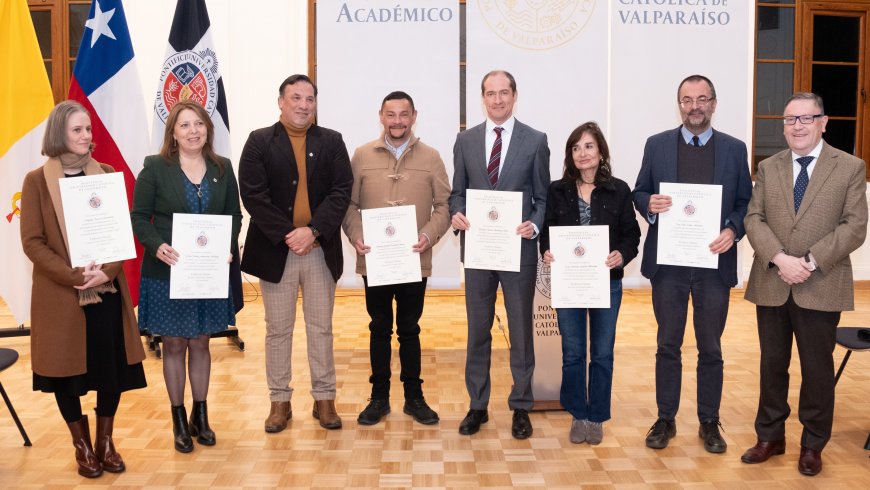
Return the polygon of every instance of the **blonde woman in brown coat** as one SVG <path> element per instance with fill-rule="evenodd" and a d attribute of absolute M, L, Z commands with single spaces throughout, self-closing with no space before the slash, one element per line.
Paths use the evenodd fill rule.
<path fill-rule="evenodd" d="M 126 465 L 115 449 L 112 437 L 114 418 L 122 392 L 147 386 L 141 362 L 145 358 L 121 261 L 72 268 L 59 188 L 59 179 L 114 172 L 113 168 L 91 159 L 92 141 L 90 116 L 86 109 L 74 101 L 65 101 L 55 106 L 47 121 L 41 153 L 49 158 L 44 165 L 28 173 L 23 184 L 21 214 L 21 235 L 24 252 L 34 264 L 31 309 L 31 349 L 34 390 L 53 393 L 72 436 L 79 475 L 91 478 L 99 477 L 103 471 L 123 472 Z M 91 442 L 87 415 L 83 415 L 80 398 L 89 391 L 97 391 L 95 450 Z"/>

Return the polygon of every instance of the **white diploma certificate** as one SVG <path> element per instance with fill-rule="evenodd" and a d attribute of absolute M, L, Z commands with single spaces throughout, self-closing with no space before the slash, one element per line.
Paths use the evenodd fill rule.
<path fill-rule="evenodd" d="M 232 217 L 227 215 L 188 214 L 174 213 L 171 246 L 180 254 L 176 264 L 170 268 L 170 299 L 214 299 L 227 298 L 229 289 L 229 265 L 228 261 L 231 251 Z"/>
<path fill-rule="evenodd" d="M 549 228 L 550 238 L 550 250 L 555 260 L 550 264 L 551 276 L 551 299 L 553 308 L 610 308 L 610 269 L 606 267 L 605 262 L 609 252 L 609 227 L 601 225 L 587 226 L 554 226 Z"/>
<path fill-rule="evenodd" d="M 660 183 L 660 194 L 672 197 L 672 206 L 667 212 L 658 214 L 658 223 L 657 261 L 658 265 L 671 265 L 714 269 L 718 268 L 718 255 L 711 252 L 708 246 L 720 235 L 722 185 L 664 183 Z"/>
<path fill-rule="evenodd" d="M 468 189 L 466 193 L 466 216 L 471 226 L 465 233 L 464 264 L 465 268 L 519 272 L 520 268 L 522 237 L 516 233 L 517 228 L 522 222 L 522 192 L 517 192 Z"/>
<path fill-rule="evenodd" d="M 415 205 L 365 209 L 361 211 L 363 238 L 364 243 L 372 249 L 365 257 L 368 286 L 377 286 L 417 282 L 421 281 L 420 255 L 412 251 L 412 246 L 418 242 L 418 235 Z"/>
<path fill-rule="evenodd" d="M 121 172 L 60 179 L 59 183 L 72 267 L 82 267 L 92 262 L 103 264 L 132 258 L 136 256 L 124 178 Z"/>

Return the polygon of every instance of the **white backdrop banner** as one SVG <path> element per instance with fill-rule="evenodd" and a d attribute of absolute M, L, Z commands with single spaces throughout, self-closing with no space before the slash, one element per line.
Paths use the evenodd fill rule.
<path fill-rule="evenodd" d="M 701 74 L 710 78 L 716 88 L 718 103 L 713 119 L 713 127 L 744 141 L 751 141 L 752 89 L 752 38 L 754 31 L 754 8 L 751 1 L 711 0 L 701 2 L 641 2 L 617 0 L 613 2 L 611 21 L 611 122 L 608 135 L 614 173 L 634 187 L 641 164 L 645 142 L 648 137 L 680 125 L 681 119 L 677 103 L 677 89 L 681 80 L 692 74 Z M 639 272 L 642 256 L 638 256 L 626 269 L 625 287 L 629 288 L 648 285 Z M 642 232 L 646 235 L 646 221 L 639 219 Z"/>
<path fill-rule="evenodd" d="M 317 49 L 318 123 L 341 132 L 350 154 L 359 146 L 378 137 L 383 132 L 377 116 L 383 97 L 392 91 L 401 90 L 412 96 L 419 115 L 414 132 L 422 141 L 438 150 L 452 179 L 452 149 L 459 123 L 459 3 L 436 0 L 421 0 L 410 2 L 375 0 L 318 0 L 317 5 Z M 452 233 L 447 233 L 435 248 L 433 254 L 433 273 L 428 283 L 431 288 L 459 288 L 459 243 Z M 353 249 L 345 238 L 345 269 L 340 284 L 344 286 L 362 287 L 362 279 L 354 273 L 356 260 Z"/>
<path fill-rule="evenodd" d="M 466 89 L 467 127 L 472 127 L 484 121 L 486 116 L 481 97 L 480 83 L 484 75 L 493 69 L 503 69 L 513 74 L 517 82 L 518 97 L 514 112 L 519 120 L 547 134 L 551 155 L 551 179 L 562 176 L 565 141 L 572 130 L 584 122 L 594 120 L 606 131 L 608 73 L 607 0 L 568 0 L 562 1 L 520 0 L 469 0 L 466 7 L 467 23 L 467 68 Z"/>

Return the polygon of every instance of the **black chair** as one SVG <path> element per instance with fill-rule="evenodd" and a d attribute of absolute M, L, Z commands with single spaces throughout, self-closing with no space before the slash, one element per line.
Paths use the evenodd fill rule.
<path fill-rule="evenodd" d="M 870 350 L 870 341 L 859 338 L 859 331 L 868 329 L 857 327 L 837 327 L 836 340 L 838 344 L 847 350 L 842 362 L 837 371 L 835 378 L 835 383 L 838 382 L 853 351 L 866 351 Z M 866 450 L 870 450 L 870 437 L 869 435 L 864 447 Z"/>
<path fill-rule="evenodd" d="M 24 446 L 32 446 L 32 444 L 28 437 L 22 424 L 19 419 L 7 394 L 1 383 L 0 384 L 0 392 L 24 440 Z M 19 356 L 17 351 L 7 348 L 0 348 L 0 372 L 11 366 L 17 361 Z"/>

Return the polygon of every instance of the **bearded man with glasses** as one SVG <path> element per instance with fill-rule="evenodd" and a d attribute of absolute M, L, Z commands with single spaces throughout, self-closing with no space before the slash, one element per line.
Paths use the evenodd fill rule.
<path fill-rule="evenodd" d="M 682 126 L 650 137 L 646 144 L 641 168 L 633 194 L 636 209 L 649 225 L 644 247 L 641 273 L 651 281 L 654 313 L 658 325 L 656 361 L 656 396 L 659 417 L 647 434 L 646 446 L 656 449 L 663 449 L 676 434 L 675 417 L 679 407 L 682 375 L 681 349 L 687 318 L 689 296 L 692 296 L 694 329 L 698 352 L 697 375 L 697 413 L 700 424 L 699 435 L 708 453 L 724 453 L 728 447 L 720 432 L 719 409 L 722 395 L 723 367 L 721 340 L 727 317 L 730 289 L 737 284 L 737 242 L 744 234 L 743 223 L 752 189 L 745 143 L 710 127 L 717 103 L 715 88 L 709 79 L 701 75 L 692 75 L 683 80 L 678 87 L 677 101 L 683 122 Z M 720 234 L 709 246 L 710 253 L 718 255 L 718 267 L 714 269 L 666 265 L 659 265 L 657 260 L 658 214 L 670 211 L 672 197 L 658 193 L 661 182 L 715 185 L 722 186 L 721 213 L 719 223 Z"/>

